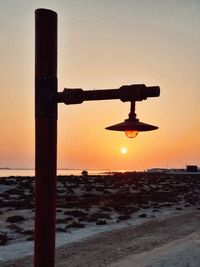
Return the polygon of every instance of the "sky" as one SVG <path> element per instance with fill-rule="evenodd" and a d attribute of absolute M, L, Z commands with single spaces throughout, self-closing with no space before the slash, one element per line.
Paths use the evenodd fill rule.
<path fill-rule="evenodd" d="M 0 167 L 25 168 L 34 168 L 34 149 L 35 143 L 34 128 L 34 11 L 38 8 L 47 8 L 58 12 L 58 76 L 59 92 L 65 88 L 100 89 L 118 88 L 123 85 L 142 83 L 148 86 L 161 86 L 161 96 L 136 103 L 136 112 L 140 121 L 158 126 L 159 130 L 148 132 L 142 132 L 134 139 L 127 138 L 124 133 L 105 130 L 105 127 L 121 122 L 128 117 L 131 103 L 124 103 L 119 100 L 85 102 L 79 105 L 69 105 L 59 104 L 58 127 L 58 168 L 99 169 L 132 170 L 143 170 L 154 167 L 181 168 L 188 164 L 200 165 L 200 107 L 199 103 L 200 95 L 200 30 L 200 1 L 196 0 L 120 0 L 58 0 L 54 1 L 26 0 L 0 0 L 0 87 Z M 128 152 L 122 153 L 121 148 L 126 148 Z"/>

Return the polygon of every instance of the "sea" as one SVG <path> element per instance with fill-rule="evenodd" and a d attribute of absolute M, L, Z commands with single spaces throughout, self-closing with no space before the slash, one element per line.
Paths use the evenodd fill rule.
<path fill-rule="evenodd" d="M 34 177 L 35 175 L 35 170 L 33 169 L 0 169 L 0 177 L 20 176 L 24 177 L 31 176 L 29 177 Z M 70 175 L 81 175 L 83 169 L 58 169 L 57 171 L 57 175 L 69 176 Z M 95 170 L 93 169 L 89 170 L 91 169 L 87 170 L 89 176 L 90 175 L 106 175 L 111 174 L 114 172 L 124 172 L 126 171 L 107 170 L 109 169 L 102 170 L 104 169 Z"/>

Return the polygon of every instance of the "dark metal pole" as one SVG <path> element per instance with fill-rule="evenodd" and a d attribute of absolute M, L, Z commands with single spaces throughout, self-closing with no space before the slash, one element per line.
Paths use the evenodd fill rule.
<path fill-rule="evenodd" d="M 36 131 L 35 150 L 36 155 L 35 158 L 35 256 L 34 261 L 35 267 L 53 267 L 55 264 L 55 225 L 56 203 L 56 172 L 57 150 L 57 103 L 51 101 L 51 95 L 57 93 L 57 14 L 53 11 L 45 9 L 37 9 L 35 12 L 35 91 L 35 127 Z"/>

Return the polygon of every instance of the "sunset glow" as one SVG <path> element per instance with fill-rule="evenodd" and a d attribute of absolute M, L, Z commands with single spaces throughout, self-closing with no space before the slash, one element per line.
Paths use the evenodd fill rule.
<path fill-rule="evenodd" d="M 127 152 L 127 148 L 126 147 L 122 147 L 121 150 L 121 151 L 122 154 L 126 154 Z"/>
<path fill-rule="evenodd" d="M 1 60 L 0 64 L 1 88 L 0 104 L 1 108 L 0 117 L 1 126 L 0 135 L 0 167 L 34 168 L 35 147 L 34 112 L 34 10 L 40 7 L 52 9 L 58 13 L 58 86 L 61 92 L 64 88 L 101 89 L 107 89 L 118 88 L 123 85 L 134 84 L 158 85 L 161 89 L 160 97 L 137 102 L 137 115 L 140 120 L 158 126 L 158 130 L 139 134 L 136 138 L 127 138 L 124 132 L 105 131 L 106 126 L 125 120 L 130 111 L 130 104 L 119 100 L 105 101 L 90 101 L 77 105 L 69 105 L 59 104 L 58 121 L 58 168 L 89 169 L 109 169 L 142 170 L 153 167 L 183 167 L 187 164 L 193 164 L 200 165 L 200 143 L 198 134 L 200 130 L 200 107 L 199 103 L 200 95 L 200 75 L 199 71 L 200 53 L 199 15 L 200 1 L 165 1 L 148 1 L 144 0 L 122 1 L 115 0 L 105 1 L 74 0 L 64 1 L 37 0 L 33 1 L 20 0 L 18 1 L 2 1 L 0 13 L 1 42 L 0 46 Z M 129 150 L 124 153 L 120 149 L 120 144 Z"/>

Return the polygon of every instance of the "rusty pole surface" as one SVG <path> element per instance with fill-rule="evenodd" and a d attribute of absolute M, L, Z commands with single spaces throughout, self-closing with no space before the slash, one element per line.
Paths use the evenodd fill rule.
<path fill-rule="evenodd" d="M 51 95 L 57 93 L 57 14 L 53 11 L 45 9 L 37 9 L 35 12 L 35 139 L 36 137 L 35 144 L 35 244 L 34 267 L 51 267 L 55 266 L 55 226 L 56 204 L 56 176 L 57 154 L 57 103 L 51 101 Z"/>

